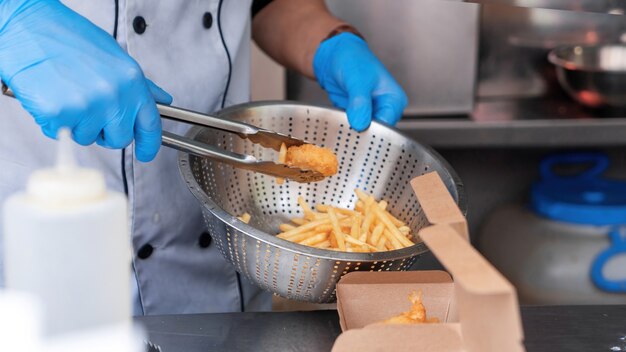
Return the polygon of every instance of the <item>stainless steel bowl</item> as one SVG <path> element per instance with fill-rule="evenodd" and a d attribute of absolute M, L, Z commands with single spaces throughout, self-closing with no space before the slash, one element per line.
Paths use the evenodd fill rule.
<path fill-rule="evenodd" d="M 586 106 L 595 107 L 609 106 L 614 107 L 626 107 L 626 45 L 603 45 L 601 46 L 568 46 L 556 48 L 550 52 L 548 58 L 556 67 L 559 81 L 562 87 L 575 99 Z"/>
<path fill-rule="evenodd" d="M 375 123 L 363 134 L 349 129 L 345 115 L 342 111 L 286 102 L 263 102 L 234 106 L 219 112 L 218 116 L 241 121 L 295 136 L 333 149 L 340 162 L 338 174 L 321 182 L 306 184 L 290 182 L 278 186 L 274 178 L 231 167 L 225 164 L 187 154 L 180 154 L 179 165 L 190 190 L 202 204 L 203 212 L 209 231 L 221 253 L 238 271 L 260 287 L 288 298 L 314 302 L 332 302 L 335 298 L 335 283 L 345 274 L 352 271 L 376 271 L 407 270 L 428 248 L 421 242 L 405 249 L 376 253 L 346 253 L 307 247 L 275 237 L 279 224 L 302 214 L 295 200 L 300 194 L 311 204 L 325 203 L 352 208 L 356 200 L 352 189 L 359 188 L 389 202 L 390 212 L 408 224 L 415 232 L 429 223 L 408 183 L 413 177 L 436 170 L 463 211 L 466 206 L 462 184 L 452 168 L 434 151 L 381 124 Z M 275 151 L 262 148 L 232 135 L 194 126 L 187 137 L 264 159 L 273 160 L 278 157 Z M 249 225 L 239 221 L 236 217 L 246 212 L 253 216 Z"/>

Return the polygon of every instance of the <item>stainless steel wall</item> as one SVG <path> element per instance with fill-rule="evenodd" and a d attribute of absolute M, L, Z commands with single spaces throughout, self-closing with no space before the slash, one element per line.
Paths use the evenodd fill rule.
<path fill-rule="evenodd" d="M 406 115 L 471 114 L 475 99 L 514 99 L 545 96 L 562 93 L 555 77 L 554 68 L 546 61 L 549 50 L 559 45 L 604 43 L 626 41 L 626 16 L 620 15 L 626 8 L 626 0 L 469 0 L 473 3 L 448 0 L 327 0 L 329 7 L 335 14 L 356 25 L 366 36 L 370 45 L 407 91 L 410 102 Z M 330 105 L 324 93 L 315 83 L 295 74 L 288 76 L 288 98 L 318 104 Z"/>
<path fill-rule="evenodd" d="M 406 114 L 450 114 L 467 113 L 472 112 L 477 62 L 477 50 L 479 5 L 447 0 L 331 0 L 327 2 L 332 12 L 339 17 L 355 25 L 364 35 L 369 45 L 406 90 L 410 100 Z M 329 104 L 324 92 L 313 82 L 292 73 L 288 81 L 288 98 L 319 104 Z"/>
<path fill-rule="evenodd" d="M 533 97 L 549 95 L 560 89 L 556 82 L 554 69 L 547 59 L 548 52 L 555 47 L 563 45 L 590 45 L 611 42 L 619 42 L 626 37 L 626 16 L 602 13 L 601 9 L 617 8 L 618 3 L 626 5 L 625 1 L 614 1 L 598 0 L 596 6 L 592 6 L 596 1 L 570 1 L 567 7 L 565 1 L 549 0 L 481 0 L 480 17 L 479 82 L 476 96 L 480 98 L 510 98 Z M 541 8 L 510 6 L 510 4 L 522 5 L 552 6 L 579 10 L 560 10 Z M 581 9 L 595 9 L 599 12 L 588 12 Z"/>
<path fill-rule="evenodd" d="M 471 0 L 467 2 L 483 3 L 498 4 L 522 7 L 552 9 L 584 12 L 588 12 L 620 14 L 624 14 L 626 7 L 626 0 Z"/>

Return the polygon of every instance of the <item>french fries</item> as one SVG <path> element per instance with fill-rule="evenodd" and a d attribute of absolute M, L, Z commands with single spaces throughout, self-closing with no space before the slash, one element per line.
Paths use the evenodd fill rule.
<path fill-rule="evenodd" d="M 340 225 L 336 214 L 333 208 L 329 208 L 328 211 L 329 216 L 331 223 L 333 227 L 332 231 L 334 232 L 334 235 L 337 242 L 338 248 L 345 251 L 346 249 L 345 237 L 346 237 L 342 230 Z"/>
<path fill-rule="evenodd" d="M 371 196 L 356 188 L 355 193 L 359 199 L 352 210 L 322 204 L 318 204 L 313 208 L 301 197 L 297 197 L 297 202 L 302 210 L 303 217 L 295 217 L 290 219 L 290 223 L 284 223 L 279 226 L 280 232 L 276 237 L 304 245 L 325 249 L 349 252 L 376 252 L 406 248 L 413 245 L 411 230 L 405 223 L 391 215 L 387 209 L 389 203 L 383 200 L 377 201 Z M 238 218 L 247 224 L 250 220 L 250 215 L 246 213 Z"/>
<path fill-rule="evenodd" d="M 413 245 L 411 230 L 405 223 L 391 215 L 387 209 L 388 203 L 384 200 L 378 201 L 371 196 L 358 189 L 354 191 L 359 199 L 354 209 L 346 209 L 318 203 L 313 209 L 302 197 L 298 197 L 297 202 L 302 210 L 303 217 L 296 217 L 291 219 L 291 223 L 280 225 L 280 232 L 277 237 L 297 243 L 313 247 L 350 252 L 377 252 L 405 248 Z"/>
<path fill-rule="evenodd" d="M 281 224 L 279 227 L 279 229 L 283 232 L 295 229 L 296 227 L 296 226 L 289 224 Z"/>
<path fill-rule="evenodd" d="M 251 218 L 251 215 L 247 213 L 244 213 L 242 216 L 238 217 L 238 219 L 247 224 L 248 224 Z"/>

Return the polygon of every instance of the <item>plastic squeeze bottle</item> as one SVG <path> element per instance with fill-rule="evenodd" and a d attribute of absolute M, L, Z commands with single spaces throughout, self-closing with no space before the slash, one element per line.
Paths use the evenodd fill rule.
<path fill-rule="evenodd" d="M 37 299 L 29 294 L 7 290 L 0 290 L 0 351 L 21 352 L 38 352 L 42 350 L 41 321 L 41 308 Z"/>
<path fill-rule="evenodd" d="M 26 191 L 9 197 L 4 206 L 5 275 L 7 288 L 30 292 L 41 300 L 44 318 L 43 333 L 49 337 L 84 329 L 119 324 L 131 323 L 130 277 L 131 255 L 126 198 L 123 194 L 107 191 L 103 175 L 96 170 L 77 167 L 73 158 L 70 134 L 68 130 L 59 132 L 58 160 L 55 168 L 35 171 L 28 179 Z"/>

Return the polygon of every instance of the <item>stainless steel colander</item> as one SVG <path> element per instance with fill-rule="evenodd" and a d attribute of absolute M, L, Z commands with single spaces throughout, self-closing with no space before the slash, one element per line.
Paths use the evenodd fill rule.
<path fill-rule="evenodd" d="M 272 177 L 240 169 L 215 161 L 183 153 L 180 154 L 179 162 L 182 174 L 191 191 L 202 204 L 204 216 L 210 233 L 223 256 L 242 274 L 261 287 L 287 298 L 320 303 L 334 302 L 335 298 L 335 284 L 342 276 L 351 271 L 384 271 L 407 270 L 427 249 L 423 243 L 399 250 L 375 253 L 346 253 L 307 247 L 276 238 L 279 225 L 293 217 L 302 215 L 296 201 L 299 195 L 313 205 L 321 203 L 352 208 L 357 200 L 353 190 L 358 188 L 388 201 L 391 213 L 408 224 L 415 233 L 428 223 L 408 182 L 413 178 L 431 171 L 437 171 L 464 213 L 465 203 L 462 183 L 449 165 L 434 151 L 381 124 L 375 123 L 363 134 L 350 130 L 344 111 L 284 102 L 251 103 L 234 106 L 218 112 L 217 116 L 245 122 L 264 128 L 291 135 L 333 149 L 339 160 L 339 173 L 318 183 L 302 184 L 291 181 L 279 186 Z M 220 131 L 194 127 L 188 132 L 187 137 L 265 160 L 278 158 L 275 152 Z M 247 212 L 253 217 L 248 225 L 240 221 L 236 217 Z"/>

